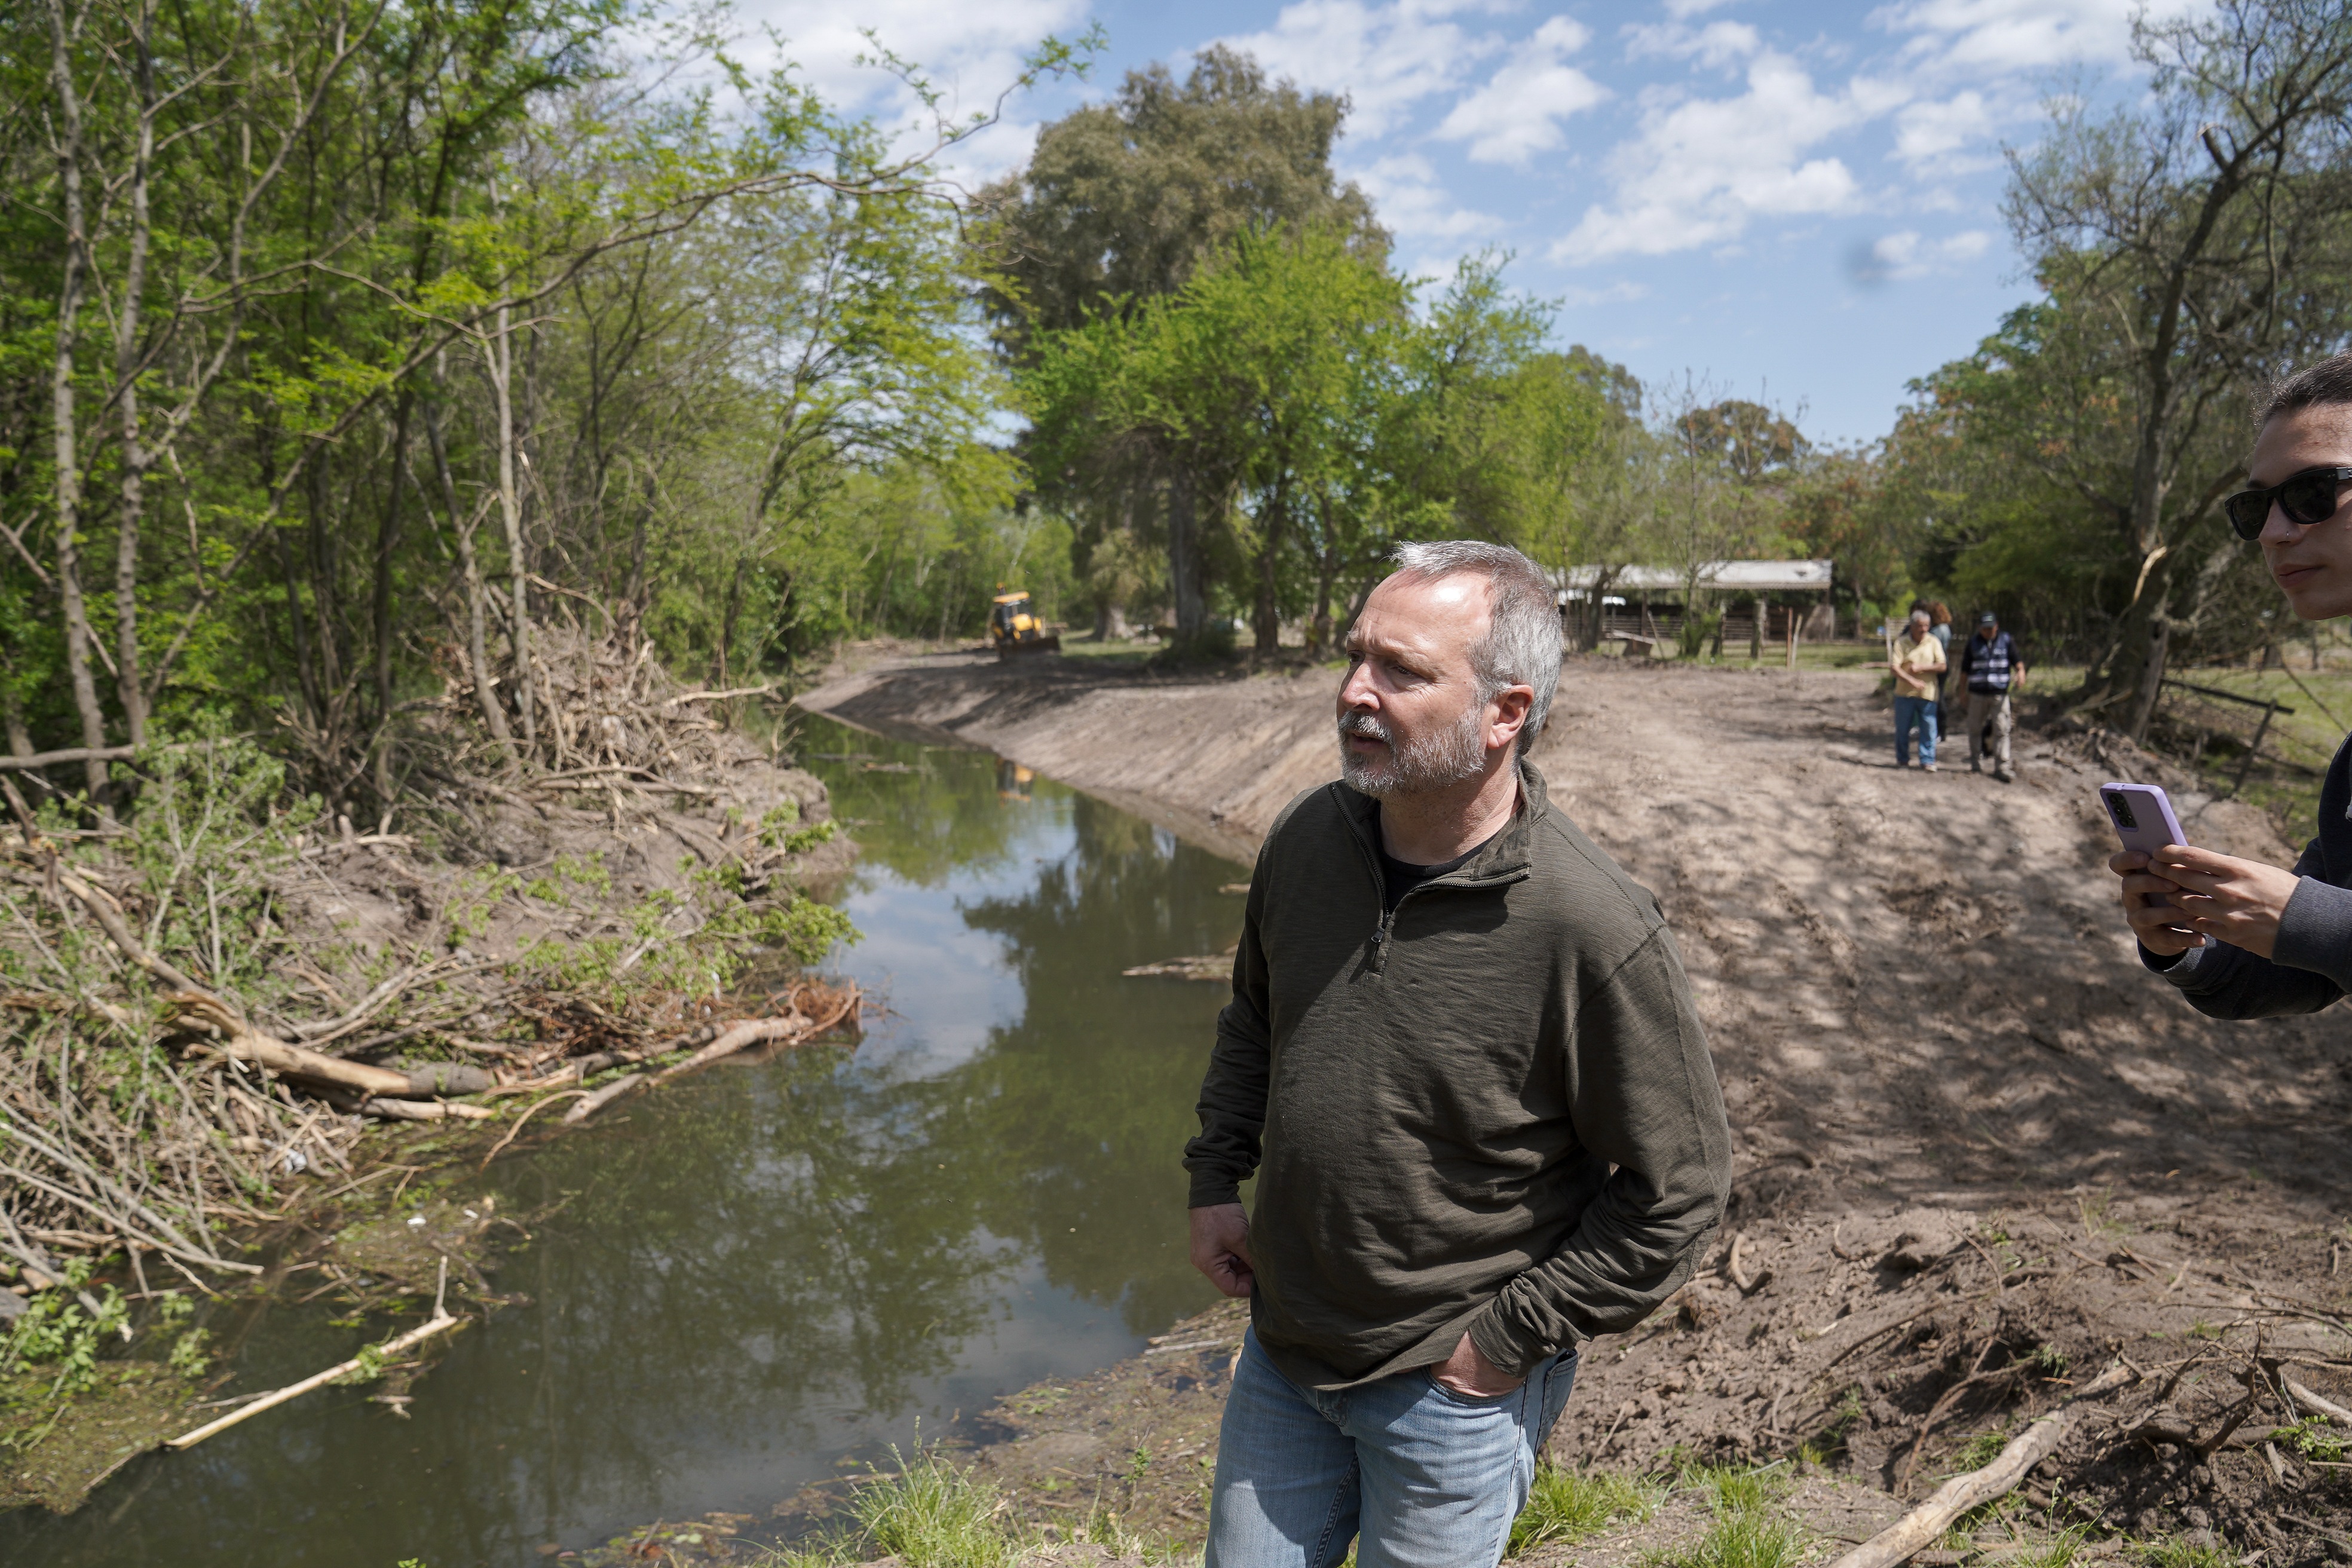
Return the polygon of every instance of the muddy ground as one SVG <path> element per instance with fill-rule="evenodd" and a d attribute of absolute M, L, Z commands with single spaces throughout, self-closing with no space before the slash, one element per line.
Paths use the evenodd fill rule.
<path fill-rule="evenodd" d="M 2235 1026 L 2202 1019 L 2141 969 L 2115 908 L 2095 784 L 2116 776 L 2165 783 L 2200 843 L 2284 864 L 2294 853 L 2259 812 L 2200 795 L 2163 764 L 2101 734 L 2021 729 L 2018 784 L 1969 773 L 1960 747 L 1937 776 L 1894 769 L 1886 702 L 1868 673 L 1710 669 L 1572 659 L 1536 757 L 1557 803 L 1659 896 L 1686 955 L 1732 1114 L 1738 1155 L 1732 1210 L 1699 1281 L 1643 1330 L 1592 1344 L 1552 1452 L 1561 1463 L 1653 1469 L 1678 1458 L 1801 1460 L 1812 1474 L 1912 1500 L 2120 1358 L 2137 1380 L 2098 1402 L 2017 1503 L 2033 1530 L 2084 1525 L 2104 1535 L 2217 1540 L 2269 1563 L 2352 1558 L 2352 1460 L 2284 1390 L 2289 1383 L 2351 1405 L 2352 1054 L 2340 1013 Z M 1015 666 L 936 657 L 846 673 L 801 702 L 866 728 L 982 745 L 1229 852 L 1247 851 L 1290 795 L 1333 775 L 1330 669 L 1210 680 L 1097 669 L 1056 658 Z M 984 1457 L 1042 1521 L 1066 1498 L 1119 1497 L 1133 1521 L 1196 1538 L 1223 1379 L 1212 1348 L 1150 1354 L 1064 1391 L 1025 1390 L 996 1413 L 1012 1441 Z M 1172 1335 L 1231 1336 L 1232 1324 L 1211 1319 Z"/>

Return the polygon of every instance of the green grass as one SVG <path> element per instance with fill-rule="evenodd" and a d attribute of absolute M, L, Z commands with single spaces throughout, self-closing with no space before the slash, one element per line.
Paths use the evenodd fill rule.
<path fill-rule="evenodd" d="M 910 1459 L 893 1450 L 902 1468 L 896 1473 L 875 1473 L 857 1487 L 849 1502 L 850 1526 L 838 1533 L 793 1549 L 764 1548 L 763 1568 L 837 1568 L 889 1558 L 909 1568 L 1008 1568 L 1044 1539 L 1021 1526 L 1005 1498 L 993 1487 L 919 1445 Z M 1062 1541 L 1102 1546 L 1119 1557 L 1160 1563 L 1177 1560 L 1168 1542 L 1129 1531 L 1114 1513 L 1098 1506 L 1081 1523 L 1059 1525 Z"/>
<path fill-rule="evenodd" d="M 1678 1476 L 1681 1486 L 1704 1491 L 1714 1512 L 1721 1519 L 1734 1514 L 1764 1512 L 1781 1500 L 1790 1489 L 1791 1479 L 1788 1470 L 1779 1463 L 1751 1469 L 1734 1467 L 1686 1466 Z"/>
<path fill-rule="evenodd" d="M 1787 1469 L 1776 1465 L 1754 1469 L 1697 1466 L 1684 1468 L 1680 1484 L 1705 1492 L 1715 1517 L 1704 1537 L 1693 1547 L 1650 1560 L 1650 1568 L 1793 1568 L 1803 1558 L 1807 1537 L 1802 1528 L 1777 1509 L 1791 1486 Z"/>
<path fill-rule="evenodd" d="M 1513 1524 L 1507 1553 L 1514 1556 L 1540 1544 L 1574 1542 L 1621 1520 L 1637 1524 L 1649 1519 L 1663 1500 L 1664 1489 L 1654 1483 L 1612 1473 L 1560 1469 L 1546 1465 L 1538 1469 L 1527 1504 Z"/>
<path fill-rule="evenodd" d="M 2147 1568 L 2236 1568 L 2241 1559 L 2227 1548 L 2217 1544 L 2202 1544 L 2175 1537 L 2145 1544 L 2137 1549 L 2137 1554 Z"/>
<path fill-rule="evenodd" d="M 2082 1555 L 2087 1531 L 2081 1527 L 2067 1530 L 2005 1560 L 2004 1568 L 2071 1568 Z M 2190 1568 L 2189 1564 L 2181 1564 L 2179 1568 Z"/>
<path fill-rule="evenodd" d="M 828 1568 L 894 1555 L 910 1568 L 1010 1568 L 1023 1542 L 1003 1499 L 994 1489 L 919 1446 L 910 1460 L 892 1450 L 902 1465 L 898 1474 L 875 1474 L 857 1488 L 848 1509 L 856 1527 L 850 1533 L 802 1549 L 772 1551 L 766 1560 L 771 1568 Z"/>

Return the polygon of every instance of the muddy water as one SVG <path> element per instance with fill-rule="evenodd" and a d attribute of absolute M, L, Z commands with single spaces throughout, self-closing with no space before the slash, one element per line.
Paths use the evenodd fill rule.
<path fill-rule="evenodd" d="M 23 1510 L 0 1518 L 0 1563 L 71 1567 L 268 1563 L 278 1568 L 390 1568 L 406 1557 L 440 1568 L 538 1563 L 635 1525 L 721 1510 L 756 1514 L 851 1458 L 943 1431 L 1003 1391 L 1106 1364 L 1213 1298 L 1183 1259 L 1181 1149 L 1220 997 L 1217 985 L 1120 977 L 1124 965 L 1224 949 L 1238 932 L 1242 900 L 1218 889 L 1246 873 L 1097 802 L 977 753 L 903 746 L 814 720 L 801 743 L 822 775 L 866 854 L 841 897 L 866 939 L 836 960 L 891 1008 L 856 1053 L 806 1052 L 693 1078 L 521 1160 L 502 1161 L 485 1180 L 510 1213 L 560 1206 L 492 1280 L 530 1300 L 464 1331 L 400 1421 L 357 1389 L 326 1389 L 183 1454 L 142 1457 L 65 1519 Z M 331 1321 L 323 1305 L 274 1307 L 242 1342 L 233 1390 L 275 1386 L 351 1355 L 372 1330 Z"/>

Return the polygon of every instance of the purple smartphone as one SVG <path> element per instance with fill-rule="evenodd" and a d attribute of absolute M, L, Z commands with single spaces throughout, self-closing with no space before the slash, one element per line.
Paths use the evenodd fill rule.
<path fill-rule="evenodd" d="M 2158 786 L 2109 781 L 2099 787 L 2102 800 L 2124 847 L 2151 855 L 2167 844 L 2188 845 L 2188 839 L 2164 790 Z M 2199 945 L 2211 945 L 2213 938 L 2200 936 Z M 2172 927 L 2183 934 L 2190 934 L 2186 927 Z"/>
<path fill-rule="evenodd" d="M 2188 845 L 2188 839 L 2163 789 L 2158 786 L 2111 781 L 2099 786 L 2102 800 L 2125 849 L 2151 854 L 2167 844 Z"/>

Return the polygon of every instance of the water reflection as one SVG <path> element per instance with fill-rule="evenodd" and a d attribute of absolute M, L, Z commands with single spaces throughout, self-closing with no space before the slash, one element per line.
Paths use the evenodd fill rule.
<path fill-rule="evenodd" d="M 982 755 L 893 745 L 824 724 L 807 748 L 868 754 L 816 765 L 867 853 L 841 897 L 867 938 L 839 966 L 884 994 L 893 1012 L 853 1060 L 819 1051 L 703 1075 L 490 1174 L 503 1210 L 545 1213 L 495 1282 L 532 1300 L 463 1333 L 401 1422 L 341 1388 L 256 1420 L 187 1455 L 146 1457 L 70 1518 L 0 1517 L 0 1561 L 89 1565 L 265 1561 L 286 1565 L 537 1563 L 542 1542 L 578 1547 L 635 1523 L 723 1509 L 758 1512 L 854 1450 L 940 1428 L 1007 1388 L 1103 1364 L 1209 1297 L 1183 1259 L 1181 1149 L 1219 999 L 1217 986 L 1120 978 L 1128 964 L 1225 947 L 1238 931 L 1239 900 L 1216 892 L 1238 869 L 1123 814 Z M 315 1309 L 273 1308 L 242 1344 L 236 1387 L 270 1387 L 348 1355 L 362 1333 Z"/>

